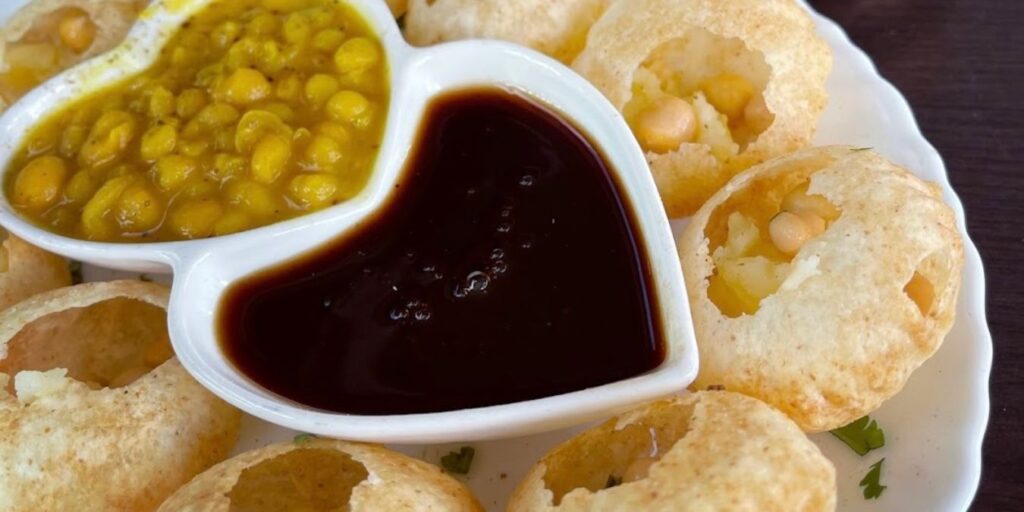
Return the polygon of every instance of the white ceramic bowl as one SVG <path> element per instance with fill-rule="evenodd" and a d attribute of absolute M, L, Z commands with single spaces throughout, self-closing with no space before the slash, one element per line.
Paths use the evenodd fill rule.
<path fill-rule="evenodd" d="M 0 224 L 31 243 L 67 257 L 121 270 L 174 273 L 168 318 L 170 333 L 177 356 L 191 373 L 210 390 L 250 414 L 292 429 L 328 436 L 378 442 L 436 442 L 506 437 L 548 430 L 597 419 L 656 397 L 684 389 L 697 374 L 697 353 L 681 270 L 670 227 L 641 151 L 622 118 L 594 87 L 558 62 L 530 50 L 498 42 L 469 41 L 416 50 L 406 44 L 387 6 L 381 0 L 346 0 L 362 14 L 383 43 L 390 71 L 391 100 L 382 147 L 368 186 L 352 200 L 309 215 L 234 235 L 193 241 L 141 244 L 91 242 L 60 236 L 35 226 L 17 214 L 4 196 L 0 201 Z M 387 200 L 412 146 L 424 111 L 430 99 L 443 91 L 490 84 L 520 92 L 558 111 L 581 128 L 604 153 L 636 215 L 650 264 L 666 348 L 666 360 L 656 369 L 636 377 L 562 395 L 502 405 L 438 413 L 378 416 L 347 415 L 314 409 L 269 392 L 237 370 L 225 356 L 216 339 L 216 314 L 223 292 L 233 281 L 294 257 L 342 235 Z M 5 169 L 34 124 L 62 105 L 146 68 L 181 23 L 203 7 L 209 0 L 159 0 L 146 10 L 122 46 L 53 78 L 12 106 L 0 119 L 0 169 Z M 587 364 L 586 354 L 580 354 L 580 364 Z"/>

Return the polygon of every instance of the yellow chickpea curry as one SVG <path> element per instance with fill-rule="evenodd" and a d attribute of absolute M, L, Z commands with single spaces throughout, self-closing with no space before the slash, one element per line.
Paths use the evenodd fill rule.
<path fill-rule="evenodd" d="M 47 119 L 32 132 L 13 160 L 5 188 L 10 202 L 23 216 L 56 233 L 89 240 L 128 242 L 183 240 L 230 234 L 319 210 L 350 198 L 363 189 L 378 153 L 389 98 L 383 49 L 359 15 L 346 5 L 330 0 L 224 0 L 210 5 L 183 25 L 147 71 L 80 100 Z"/>

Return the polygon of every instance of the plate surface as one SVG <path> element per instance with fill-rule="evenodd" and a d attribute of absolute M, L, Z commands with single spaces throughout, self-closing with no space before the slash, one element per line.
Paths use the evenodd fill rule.
<path fill-rule="evenodd" d="M 985 313 L 985 280 L 980 256 L 966 232 L 962 205 L 951 187 L 941 157 L 920 132 L 909 106 L 899 92 L 879 75 L 871 61 L 834 22 L 814 13 L 818 33 L 829 43 L 834 55 L 834 68 L 828 82 L 829 105 L 820 122 L 816 143 L 870 147 L 925 179 L 941 184 L 945 199 L 955 210 L 965 241 L 965 266 L 955 325 L 938 352 L 913 375 L 903 391 L 872 414 L 886 432 L 887 446 L 861 458 L 828 433 L 811 436 L 837 467 L 839 499 L 838 510 L 843 511 L 966 511 L 977 487 L 981 471 L 981 446 L 989 411 L 988 383 L 993 351 Z M 527 469 L 551 447 L 581 429 L 577 428 L 521 438 L 475 443 L 476 455 L 470 475 L 464 480 L 488 510 L 503 510 L 506 499 Z M 272 442 L 292 439 L 296 433 L 247 416 L 236 454 Z M 863 500 L 858 483 L 870 465 L 885 457 L 881 483 L 889 487 L 878 501 Z M 445 453 L 461 445 L 393 446 L 400 451 L 436 464 Z M 103 280 L 126 275 L 88 266 L 84 269 L 86 280 Z M 27 1 L 14 0 L 0 3 L 0 23 Z"/>

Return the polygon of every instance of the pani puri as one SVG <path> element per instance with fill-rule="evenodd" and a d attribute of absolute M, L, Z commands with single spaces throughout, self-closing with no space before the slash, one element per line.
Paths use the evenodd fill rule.
<path fill-rule="evenodd" d="M 614 3 L 591 28 L 584 48 L 572 64 L 573 68 L 599 88 L 628 121 L 644 151 L 668 213 L 672 218 L 691 214 L 736 172 L 766 159 L 799 149 L 809 143 L 827 99 L 824 83 L 831 67 L 831 54 L 825 42 L 816 35 L 812 20 L 803 8 L 791 0 L 640 0 Z"/>
<path fill-rule="evenodd" d="M 964 254 L 953 210 L 943 202 L 940 189 L 867 149 L 828 147 L 808 149 L 758 165 L 735 177 L 699 210 L 678 241 L 702 364 L 693 389 L 721 386 L 765 401 L 792 417 L 805 431 L 818 432 L 841 427 L 873 411 L 902 388 L 913 371 L 936 351 L 953 324 Z"/>
<path fill-rule="evenodd" d="M 204 389 L 184 369 L 174 357 L 166 333 L 167 288 L 138 280 L 83 284 L 39 294 L 0 312 L 0 509 L 7 511 L 74 510 L 134 511 L 153 509 L 186 481 L 227 456 L 238 435 L 240 413 Z"/>
<path fill-rule="evenodd" d="M 72 283 L 67 261 L 63 258 L 40 249 L 0 229 L 0 238 L 4 238 L 0 246 L 0 311 L 35 294 L 69 285 Z"/>

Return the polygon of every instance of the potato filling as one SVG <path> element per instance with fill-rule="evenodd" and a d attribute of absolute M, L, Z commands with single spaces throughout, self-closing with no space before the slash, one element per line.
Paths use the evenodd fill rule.
<path fill-rule="evenodd" d="M 247 512 L 310 511 L 341 512 L 350 510 L 349 502 L 353 488 L 369 477 L 366 468 L 347 454 L 333 449 L 313 448 L 300 448 L 260 462 L 245 469 L 227 495 L 230 499 L 230 511 Z"/>
<path fill-rule="evenodd" d="M 127 242 L 181 240 L 230 234 L 322 209 L 351 198 L 363 188 L 375 161 L 382 134 L 388 93 L 383 50 L 361 18 L 348 6 L 328 0 L 243 0 L 214 2 L 187 22 L 163 49 L 159 59 L 146 71 L 81 100 L 50 117 L 32 132 L 13 160 L 5 193 L 18 211 L 37 223 L 60 234 L 91 240 Z M 76 14 L 60 24 L 60 33 L 70 48 L 80 47 L 89 36 L 88 20 Z"/>
<path fill-rule="evenodd" d="M 688 143 L 706 144 L 718 160 L 725 160 L 737 154 L 770 126 L 774 118 L 765 101 L 763 94 L 769 71 L 762 54 L 750 51 L 740 40 L 720 38 L 702 29 L 693 29 L 686 37 L 670 41 L 655 49 L 634 74 L 631 99 L 624 108 L 624 114 L 644 150 L 655 153 L 669 153 Z"/>
<path fill-rule="evenodd" d="M 760 225 L 754 216 L 736 210 L 728 215 L 726 241 L 711 252 L 716 271 L 709 279 L 708 295 L 724 315 L 732 317 L 756 313 L 763 299 L 776 292 L 789 273 L 791 260 L 805 244 L 824 233 L 828 226 L 839 217 L 840 211 L 823 196 L 808 194 L 808 183 L 804 182 L 788 192 L 766 224 Z"/>

